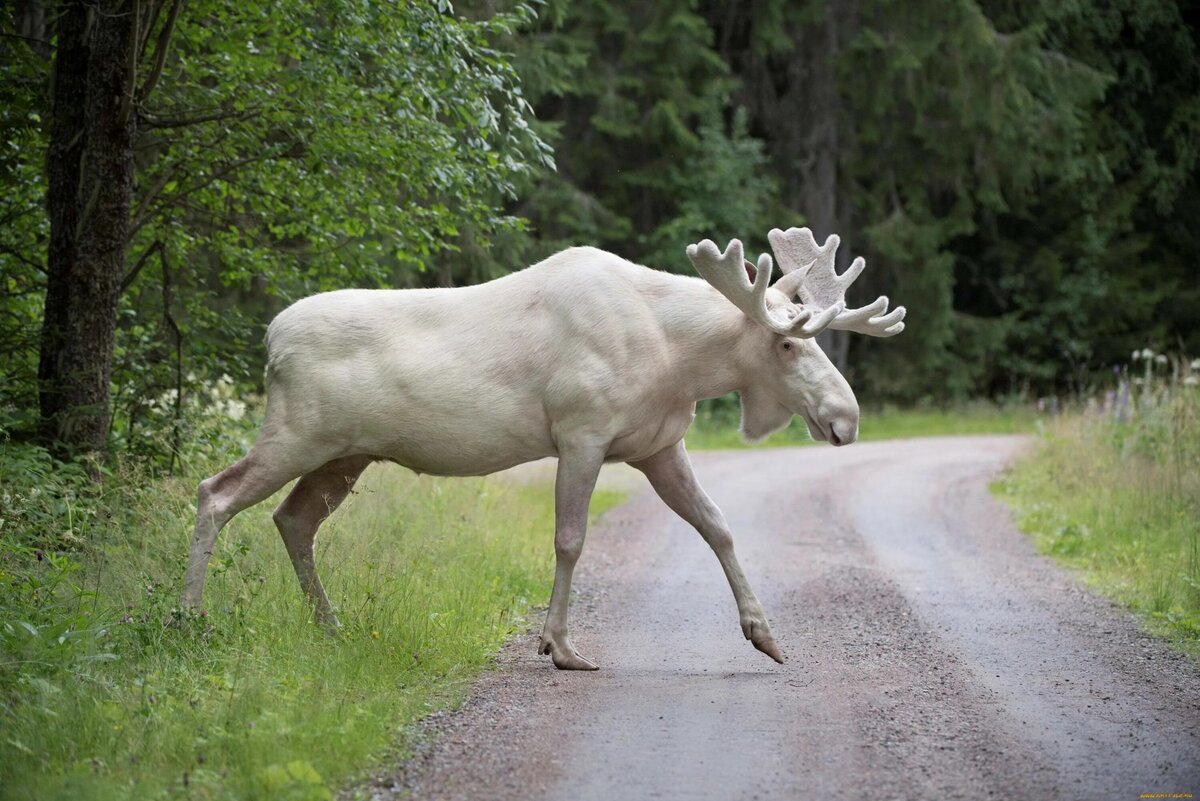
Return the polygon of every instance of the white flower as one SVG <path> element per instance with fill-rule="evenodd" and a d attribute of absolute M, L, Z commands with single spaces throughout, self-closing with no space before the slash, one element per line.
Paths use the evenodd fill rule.
<path fill-rule="evenodd" d="M 1164 365 L 1168 363 L 1168 358 L 1165 354 L 1160 354 L 1155 357 L 1155 362 L 1161 365 Z"/>
<path fill-rule="evenodd" d="M 229 400 L 226 404 L 226 415 L 231 419 L 236 421 L 242 419 L 246 410 L 246 403 L 236 400 Z"/>
<path fill-rule="evenodd" d="M 1200 358 L 1196 358 L 1198 359 L 1193 359 L 1190 363 L 1190 369 L 1194 371 L 1200 371 Z"/>
<path fill-rule="evenodd" d="M 1143 378 L 1137 377 L 1139 378 L 1134 378 L 1133 382 L 1135 386 L 1140 386 L 1144 385 L 1145 382 Z"/>
<path fill-rule="evenodd" d="M 1141 357 L 1147 360 L 1152 359 L 1155 355 L 1154 351 L 1149 348 L 1144 348 L 1141 352 Z"/>
<path fill-rule="evenodd" d="M 1182 382 L 1184 386 L 1195 386 L 1200 385 L 1200 377 L 1193 375 L 1189 375 L 1184 378 Z"/>
<path fill-rule="evenodd" d="M 1134 350 L 1131 355 L 1131 361 L 1135 362 L 1141 359 L 1141 350 Z"/>

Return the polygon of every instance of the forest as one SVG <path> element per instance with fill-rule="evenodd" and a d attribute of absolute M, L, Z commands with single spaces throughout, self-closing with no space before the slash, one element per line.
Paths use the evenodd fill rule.
<path fill-rule="evenodd" d="M 590 243 L 659 269 L 689 272 L 683 247 L 702 238 L 741 238 L 756 252 L 771 228 L 801 225 L 843 238 L 840 260 L 862 255 L 872 267 L 855 288 L 857 301 L 883 292 L 912 309 L 906 336 L 886 344 L 831 335 L 821 342 L 865 398 L 878 402 L 944 404 L 975 397 L 1022 398 L 1088 390 L 1141 347 L 1195 354 L 1200 348 L 1196 164 L 1200 138 L 1200 65 L 1193 8 L 1170 1 L 1047 3 L 1015 1 L 687 2 L 405 3 L 134 2 L 134 15 L 105 13 L 109 3 L 26 1 L 7 4 L 2 22 L 0 270 L 0 426 L 13 435 L 170 462 L 182 439 L 186 406 L 223 376 L 241 391 L 261 388 L 265 323 L 292 300 L 325 288 L 466 285 L 521 268 L 565 246 Z M 93 91 L 107 84 L 124 94 L 116 108 Z"/>

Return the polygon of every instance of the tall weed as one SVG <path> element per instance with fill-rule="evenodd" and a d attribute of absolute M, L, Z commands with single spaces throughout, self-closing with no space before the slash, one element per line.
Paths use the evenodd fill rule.
<path fill-rule="evenodd" d="M 1173 360 L 1143 350 L 1132 368 L 1122 372 L 1120 386 L 1049 425 L 1036 451 L 1015 466 L 995 488 L 1014 508 L 1020 525 L 1031 533 L 1041 549 L 1080 569 L 1093 585 L 1142 613 L 1152 630 L 1177 638 L 1187 650 L 1200 654 L 1200 385 L 1200 361 Z"/>

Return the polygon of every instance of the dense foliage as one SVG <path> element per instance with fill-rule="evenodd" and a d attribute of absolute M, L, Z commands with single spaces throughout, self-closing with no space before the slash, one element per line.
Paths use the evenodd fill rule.
<path fill-rule="evenodd" d="M 260 382 L 262 326 L 287 301 L 320 288 L 472 283 L 525 265 L 567 244 L 593 243 L 659 268 L 687 271 L 682 246 L 701 237 L 738 237 L 761 249 L 770 227 L 809 223 L 820 237 L 839 232 L 845 257 L 865 255 L 871 266 L 855 290 L 861 299 L 884 291 L 911 307 L 909 330 L 885 345 L 860 337 L 823 341 L 865 396 L 903 402 L 1084 388 L 1136 346 L 1200 349 L 1196 163 L 1200 133 L 1200 56 L 1192 11 L 1167 0 L 1058 3 L 1006 0 L 719 3 L 679 0 L 648 4 L 606 0 L 493 3 L 250 3 L 199 0 L 183 5 L 155 92 L 139 112 L 130 240 L 116 333 L 111 441 L 123 451 L 166 457 L 189 434 L 169 405 L 225 373 L 244 389 Z M 55 15 L 64 3 L 7 5 L 0 20 L 0 203 L 0 426 L 15 432 L 33 430 L 48 228 L 44 203 Z"/>
<path fill-rule="evenodd" d="M 454 248 L 453 239 L 464 225 L 486 234 L 523 226 L 502 208 L 521 172 L 553 166 L 547 148 L 529 127 L 531 112 L 513 68 L 489 42 L 529 17 L 525 10 L 475 23 L 423 4 L 324 3 L 317 11 L 305 3 L 230 3 L 188 2 L 175 25 L 163 75 L 150 99 L 138 112 L 129 256 L 118 313 L 112 435 L 120 445 L 139 450 L 152 445 L 154 401 L 169 392 L 178 398 L 225 372 L 249 383 L 260 375 L 262 323 L 290 300 L 317 290 L 350 285 L 403 285 L 427 281 L 432 253 Z M 4 293 L 3 344 L 5 351 L 0 396 L 8 427 L 27 427 L 36 409 L 37 336 L 47 275 L 44 163 L 49 133 L 48 104 L 51 59 L 24 40 L 7 39 L 0 78 L 9 96 L 0 125 L 5 205 L 0 254 Z M 18 9 L 5 9 L 7 30 L 18 27 Z"/>

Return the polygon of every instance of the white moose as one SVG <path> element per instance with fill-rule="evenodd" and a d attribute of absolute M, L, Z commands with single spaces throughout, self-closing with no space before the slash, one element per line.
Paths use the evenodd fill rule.
<path fill-rule="evenodd" d="M 215 538 L 232 516 L 301 478 L 273 514 L 301 585 L 322 624 L 336 627 L 337 619 L 314 567 L 314 538 L 319 526 L 349 493 L 360 473 L 375 460 L 390 460 L 420 473 L 448 476 L 484 475 L 527 461 L 557 455 L 554 586 L 539 648 L 560 669 L 597 669 L 576 651 L 567 633 L 571 578 L 584 543 L 590 496 L 604 462 L 626 462 L 643 472 L 664 502 L 697 530 L 715 553 L 732 587 L 744 636 L 774 660 L 783 662 L 761 606 L 740 567 L 725 518 L 696 481 L 683 441 L 699 400 L 740 393 L 742 434 L 751 441 L 762 438 L 801 415 L 813 437 L 840 446 L 857 439 L 859 408 L 850 386 L 811 338 L 827 327 L 886 337 L 903 330 L 904 307 L 887 312 L 887 298 L 847 311 L 843 294 L 865 266 L 859 257 L 842 276 L 835 271 L 836 234 L 820 247 L 807 227 L 768 234 L 784 275 L 771 287 L 772 258 L 763 253 L 756 267 L 744 261 L 742 244 L 735 238 L 722 254 L 709 239 L 687 248 L 688 257 L 705 281 L 649 269 L 595 248 L 569 248 L 532 267 L 480 285 L 450 289 L 340 290 L 302 299 L 278 315 L 268 328 L 267 409 L 261 436 L 244 459 L 199 484 L 196 528 L 186 571 L 183 604 L 198 607 Z"/>

